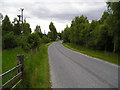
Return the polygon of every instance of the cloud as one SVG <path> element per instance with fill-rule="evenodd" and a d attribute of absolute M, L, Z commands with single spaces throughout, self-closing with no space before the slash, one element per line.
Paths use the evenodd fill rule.
<path fill-rule="evenodd" d="M 90 20 L 97 19 L 98 21 L 102 15 L 102 14 L 106 9 L 106 7 L 105 0 L 83 0 L 85 1 L 81 0 L 11 0 L 1 0 L 0 3 L 1 13 L 6 14 L 10 17 L 10 18 L 12 21 L 15 16 L 16 18 L 18 14 L 20 14 L 19 8 L 24 8 L 24 16 L 30 23 L 32 27 L 31 27 L 32 29 L 36 27 L 34 25 L 40 24 L 42 28 L 43 29 L 47 29 L 48 31 L 49 23 L 50 21 L 54 21 L 56 26 L 59 31 L 65 28 L 66 24 L 70 24 L 70 22 L 75 16 L 79 16 L 84 15 Z M 44 26 L 43 24 L 44 22 Z"/>
<path fill-rule="evenodd" d="M 90 20 L 94 19 L 98 19 L 102 16 L 101 15 L 106 8 L 105 5 L 105 3 L 101 2 L 102 3 L 95 2 L 97 3 L 89 3 L 81 2 L 83 3 L 78 2 L 80 3 L 56 3 L 58 4 L 50 3 L 49 4 L 47 3 L 48 4 L 45 3 L 41 5 L 40 3 L 37 3 L 35 8 L 31 10 L 31 15 L 32 15 L 39 18 L 46 19 L 51 19 L 66 20 L 70 20 L 74 18 L 76 16 L 84 15 L 88 17 L 89 17 Z"/>

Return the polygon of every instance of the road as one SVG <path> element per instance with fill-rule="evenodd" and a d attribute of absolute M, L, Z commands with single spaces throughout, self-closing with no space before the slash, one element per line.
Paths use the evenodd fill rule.
<path fill-rule="evenodd" d="M 69 49 L 65 47 L 61 44 L 61 41 L 59 41 L 51 44 L 48 49 L 49 58 L 50 70 L 51 78 L 52 88 L 118 88 L 118 66 L 116 65 L 111 64 L 101 60 L 94 58 L 91 57 L 77 52 Z"/>

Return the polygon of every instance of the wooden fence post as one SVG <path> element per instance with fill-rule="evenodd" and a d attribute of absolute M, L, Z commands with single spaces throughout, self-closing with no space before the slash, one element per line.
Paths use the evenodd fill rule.
<path fill-rule="evenodd" d="M 24 69 L 24 55 L 22 54 L 18 54 L 17 57 L 17 65 L 22 64 L 22 66 L 19 70 L 18 68 L 18 73 L 21 72 L 23 73 Z"/>

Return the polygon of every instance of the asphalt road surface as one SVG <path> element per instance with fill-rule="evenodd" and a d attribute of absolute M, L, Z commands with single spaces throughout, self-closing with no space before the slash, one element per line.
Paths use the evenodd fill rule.
<path fill-rule="evenodd" d="M 118 88 L 118 66 L 110 63 L 108 63 L 99 59 L 93 58 L 91 57 L 77 52 L 69 49 L 65 47 L 61 44 L 61 41 L 59 41 L 51 44 L 48 49 L 49 59 L 50 66 L 50 70 L 51 78 L 52 88 Z"/>

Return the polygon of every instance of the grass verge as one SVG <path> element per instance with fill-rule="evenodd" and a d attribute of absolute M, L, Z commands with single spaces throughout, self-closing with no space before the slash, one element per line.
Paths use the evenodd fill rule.
<path fill-rule="evenodd" d="M 76 45 L 69 43 L 63 43 L 64 46 L 75 51 L 88 55 L 94 57 L 101 59 L 105 61 L 107 61 L 114 64 L 120 65 L 120 63 L 117 61 L 120 60 L 120 58 L 118 54 L 116 53 L 109 52 L 103 51 L 94 50 L 88 49 L 84 47 Z"/>
<path fill-rule="evenodd" d="M 14 67 L 15 65 L 16 67 L 16 55 L 19 54 L 25 54 L 24 67 L 24 77 L 22 81 L 18 86 L 18 88 L 50 88 L 51 86 L 50 79 L 49 70 L 48 55 L 48 47 L 50 43 L 48 44 L 43 45 L 39 48 L 41 49 L 37 51 L 33 51 L 28 53 L 24 52 L 25 51 L 20 48 L 17 48 L 9 50 L 3 50 L 3 56 L 2 54 L 3 60 L 2 60 L 3 62 L 2 64 L 3 66 L 2 65 L 3 69 L 2 67 L 3 72 L 4 72 Z M 4 80 L 3 81 L 3 82 L 7 81 L 10 77 L 9 77 Z"/>
<path fill-rule="evenodd" d="M 11 69 L 17 65 L 17 59 L 16 55 L 19 54 L 25 54 L 26 56 L 27 52 L 26 54 L 25 51 L 18 47 L 16 48 L 7 50 L 3 50 L 2 53 L 2 73 L 3 73 L 9 70 L 10 69 Z M 16 75 L 16 72 L 15 72 L 11 74 L 6 77 L 7 78 L 2 79 L 2 84 L 3 84 L 10 79 L 15 75 Z M 14 84 L 14 83 L 13 82 L 13 84 Z"/>

